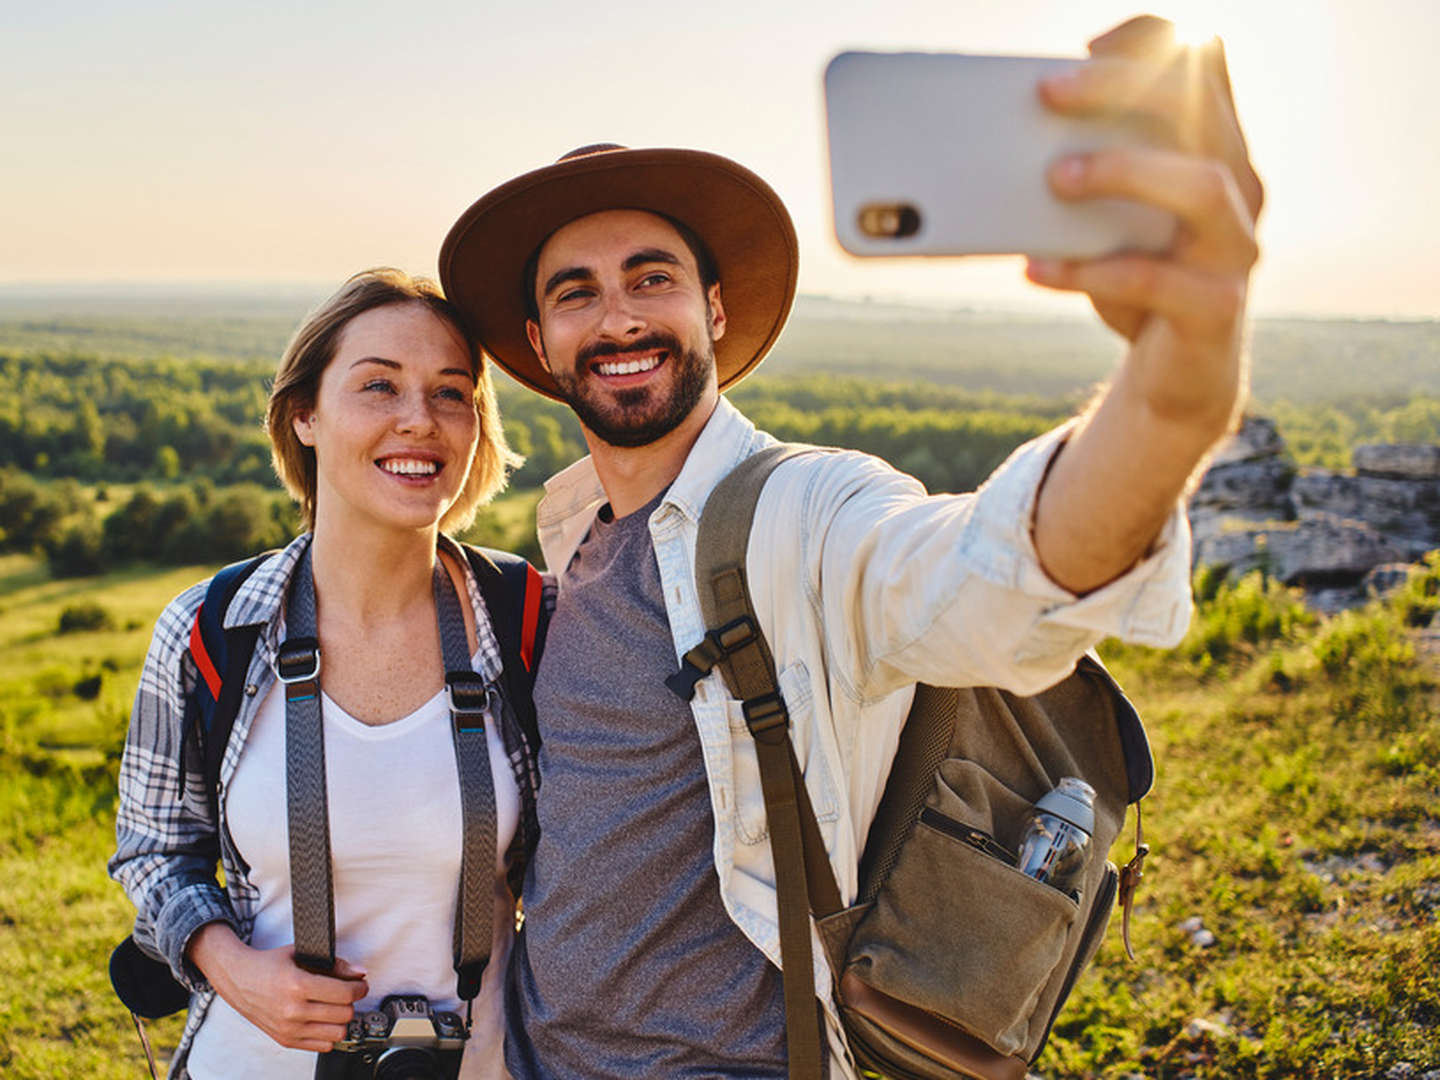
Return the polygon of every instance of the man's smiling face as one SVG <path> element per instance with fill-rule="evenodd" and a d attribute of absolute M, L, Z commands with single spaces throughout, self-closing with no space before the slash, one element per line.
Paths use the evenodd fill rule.
<path fill-rule="evenodd" d="M 539 255 L 535 285 L 539 320 L 526 323 L 531 346 L 584 426 L 606 444 L 623 447 L 645 446 L 673 431 L 704 401 L 714 402 L 717 392 L 713 342 L 724 334 L 725 318 L 718 284 L 704 285 L 693 254 L 680 234 L 665 218 L 641 210 L 614 210 L 588 215 L 561 227 L 544 244 Z"/>

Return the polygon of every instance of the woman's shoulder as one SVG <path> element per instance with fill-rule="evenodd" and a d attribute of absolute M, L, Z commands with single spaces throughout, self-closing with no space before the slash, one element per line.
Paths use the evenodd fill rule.
<path fill-rule="evenodd" d="M 270 581 L 274 576 L 289 577 L 277 561 L 285 558 L 286 551 L 270 551 L 231 564 L 186 588 L 169 602 L 156 620 L 152 651 L 157 648 L 177 656 L 188 648 L 193 630 L 201 610 L 207 603 L 218 604 L 221 609 L 213 612 L 217 623 L 224 623 L 231 608 L 238 604 L 246 609 L 244 621 L 249 622 L 248 608 L 269 606 L 265 598 L 277 589 L 283 589 L 283 581 Z"/>

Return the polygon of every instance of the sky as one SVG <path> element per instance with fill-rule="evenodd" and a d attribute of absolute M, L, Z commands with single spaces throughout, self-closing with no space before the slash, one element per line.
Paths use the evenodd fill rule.
<path fill-rule="evenodd" d="M 205 0 L 61 0 L 25 5 L 8 0 L 0 31 L 0 286 L 131 282 L 308 284 L 325 291 L 364 266 L 391 265 L 433 276 L 440 242 L 457 216 L 487 189 L 592 141 L 701 148 L 733 157 L 766 178 L 790 206 L 801 239 L 801 291 L 998 309 L 1081 310 L 1083 300 L 1044 293 L 1024 282 L 1020 259 L 857 260 L 841 252 L 831 230 L 821 77 L 827 60 L 845 48 L 1082 56 L 1087 39 L 1142 9 L 1169 16 L 1194 33 L 1220 33 L 1227 49 L 1238 107 L 1268 196 L 1251 304 L 1257 314 L 1440 318 L 1440 122 L 1431 81 L 1440 39 L 1440 4 L 1432 0 L 1177 0 L 1149 5 L 1101 0 L 731 0 L 721 3 L 435 0 L 410 8 L 370 0 L 220 4 Z"/>

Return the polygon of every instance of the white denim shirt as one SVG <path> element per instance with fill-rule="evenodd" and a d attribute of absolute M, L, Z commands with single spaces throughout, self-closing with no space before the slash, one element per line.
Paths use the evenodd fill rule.
<path fill-rule="evenodd" d="M 1067 433 L 1063 427 L 1020 447 L 975 494 L 927 496 L 921 484 L 869 455 L 852 452 L 805 455 L 779 465 L 758 502 L 747 554 L 747 578 L 760 625 L 772 650 L 792 725 L 791 736 L 842 895 L 850 903 L 858 891 L 858 864 L 917 681 L 944 686 L 994 685 L 1022 694 L 1034 694 L 1067 676 L 1081 655 L 1107 635 L 1152 646 L 1172 646 L 1183 636 L 1190 616 L 1189 528 L 1178 506 L 1145 559 L 1120 579 L 1080 599 L 1057 585 L 1042 571 L 1030 537 L 1035 501 L 1049 462 Z M 723 903 L 734 922 L 776 965 L 781 965 L 776 895 L 756 753 L 741 710 L 717 670 L 699 683 L 691 706 L 701 742 L 715 822 L 713 853 Z M 693 576 L 699 516 L 713 488 L 739 461 L 774 442 L 722 398 L 650 523 L 677 663 L 706 631 Z M 539 538 L 548 566 L 561 578 L 606 497 L 588 457 L 551 478 L 537 512 Z M 825 953 L 816 937 L 813 950 L 816 993 L 826 1004 L 835 1074 L 853 1076 L 833 1008 Z"/>

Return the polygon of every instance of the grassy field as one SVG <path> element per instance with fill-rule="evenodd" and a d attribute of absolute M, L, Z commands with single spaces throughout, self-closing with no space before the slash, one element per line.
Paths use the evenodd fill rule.
<path fill-rule="evenodd" d="M 1126 964 L 1114 932 L 1063 1017 L 1037 1070 L 1048 1080 L 1066 1077 L 1418 1077 L 1440 1065 L 1440 841 L 1440 723 L 1434 657 L 1417 652 L 1418 629 L 1440 604 L 1439 562 L 1386 606 L 1323 621 L 1306 614 L 1294 595 L 1253 578 L 1233 588 L 1202 581 L 1203 605 L 1185 645 L 1171 655 L 1111 647 L 1107 658 L 1148 719 L 1159 767 L 1156 791 L 1146 802 L 1146 837 L 1154 849 L 1134 917 L 1138 964 Z M 130 1020 L 111 995 L 104 969 L 109 948 L 128 931 L 132 911 L 103 870 L 113 839 L 114 777 L 131 695 L 154 615 L 169 598 L 207 571 L 203 566 L 56 582 L 31 556 L 0 557 L 0 1075 L 18 1080 L 55 1077 L 134 1078 L 145 1072 Z M 101 628 L 59 633 L 66 608 Z M 173 1019 L 152 1032 L 162 1050 L 173 1046 L 180 1027 Z M 1111 854 L 1128 859 L 1128 838 Z"/>

